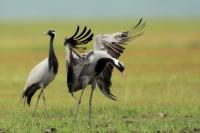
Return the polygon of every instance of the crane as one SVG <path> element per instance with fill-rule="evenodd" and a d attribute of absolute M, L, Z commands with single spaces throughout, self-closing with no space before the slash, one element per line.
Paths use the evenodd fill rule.
<path fill-rule="evenodd" d="M 46 58 L 34 67 L 29 74 L 29 75 L 23 90 L 22 96 L 24 100 L 24 105 L 26 101 L 29 106 L 30 106 L 31 100 L 36 91 L 40 89 L 40 92 L 38 96 L 33 114 L 34 116 L 41 96 L 42 95 L 44 103 L 44 106 L 46 106 L 45 103 L 45 99 L 44 90 L 47 85 L 53 81 L 58 71 L 58 63 L 57 58 L 54 51 L 54 39 L 56 34 L 55 30 L 51 29 L 45 34 L 49 36 L 50 36 L 49 50 L 49 54 L 47 58 Z"/>
<path fill-rule="evenodd" d="M 87 85 L 91 85 L 91 92 L 89 100 L 89 119 L 88 123 L 89 127 L 91 126 L 92 100 L 93 93 L 97 85 L 105 96 L 113 100 L 116 100 L 116 97 L 112 94 L 110 89 L 112 82 L 111 83 L 112 72 L 114 67 L 121 72 L 123 72 L 125 68 L 123 63 L 120 61 L 118 59 L 125 49 L 124 46 L 127 42 L 138 37 L 142 35 L 144 31 L 145 23 L 141 18 L 136 26 L 129 30 L 124 32 L 120 32 L 108 34 L 98 35 L 96 37 L 96 41 L 93 49 L 88 52 L 83 54 L 79 54 L 76 50 L 82 51 L 87 48 L 83 47 L 80 47 L 80 45 L 84 45 L 91 41 L 93 37 L 93 35 L 90 28 L 87 32 L 87 27 L 85 26 L 82 32 L 78 34 L 79 30 L 79 26 L 77 26 L 77 29 L 73 36 L 68 38 L 66 37 L 64 41 L 64 44 L 66 48 L 67 59 L 66 63 L 67 75 L 67 84 L 69 92 L 73 95 L 74 92 L 81 90 L 81 92 L 74 117 L 74 121 L 76 120 L 77 114 L 79 110 L 79 107 L 81 103 L 81 99 L 84 91 Z"/>

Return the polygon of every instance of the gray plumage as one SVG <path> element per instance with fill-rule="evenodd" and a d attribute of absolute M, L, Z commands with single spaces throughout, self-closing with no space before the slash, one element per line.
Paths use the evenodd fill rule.
<path fill-rule="evenodd" d="M 82 50 L 86 48 L 77 46 L 86 44 L 92 40 L 93 34 L 90 34 L 91 30 L 89 29 L 86 33 L 86 26 L 83 30 L 79 35 L 77 35 L 79 30 L 79 25 L 74 35 L 69 38 L 65 38 L 65 43 L 67 54 L 67 83 L 69 91 L 72 94 L 78 90 L 82 90 L 79 100 L 75 117 L 76 118 L 80 103 L 83 92 L 87 85 L 91 85 L 92 89 L 90 97 L 89 106 L 89 124 L 90 126 L 91 105 L 93 92 L 97 85 L 105 96 L 113 100 L 116 100 L 116 98 L 111 92 L 110 88 L 112 83 L 111 80 L 113 68 L 117 68 L 120 72 L 124 72 L 124 67 L 123 63 L 118 60 L 118 59 L 125 49 L 123 46 L 129 41 L 141 35 L 142 35 L 145 24 L 141 19 L 137 25 L 129 31 L 110 34 L 97 35 L 93 50 L 81 55 L 76 52 L 75 49 Z"/>

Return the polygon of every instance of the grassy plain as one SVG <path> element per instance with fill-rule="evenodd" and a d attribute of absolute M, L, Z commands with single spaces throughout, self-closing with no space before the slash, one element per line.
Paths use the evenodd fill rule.
<path fill-rule="evenodd" d="M 147 25 L 143 36 L 129 43 L 126 47 L 125 53 L 121 56 L 120 60 L 124 62 L 126 69 L 123 76 L 118 71 L 114 71 L 112 82 L 112 91 L 118 98 L 117 102 L 107 99 L 97 88 L 94 94 L 93 105 L 93 125 L 91 129 L 87 129 L 88 113 L 88 98 L 90 90 L 90 85 L 85 92 L 76 124 L 72 124 L 72 114 L 77 102 L 76 99 L 72 98 L 68 92 L 66 86 L 65 53 L 63 42 L 64 37 L 73 34 L 77 24 L 90 26 L 95 33 L 109 33 L 126 30 L 136 24 L 136 20 L 130 21 L 109 21 L 100 22 L 96 21 L 56 22 L 0 22 L 0 59 L 1 63 L 0 68 L 0 133 L 4 132 L 19 133 L 39 133 L 51 128 L 55 128 L 58 133 L 74 132 L 77 133 L 125 133 L 148 132 L 200 132 L 200 25 L 200 21 L 178 20 L 168 20 L 156 21 L 146 20 Z M 41 34 L 50 28 L 54 28 L 57 32 L 57 36 L 55 42 L 55 48 L 59 63 L 59 72 L 54 82 L 47 87 L 45 92 L 47 100 L 48 114 L 44 112 L 42 100 L 40 103 L 35 117 L 31 117 L 38 93 L 34 96 L 31 108 L 25 107 L 24 109 L 21 99 L 22 90 L 28 74 L 32 67 L 48 55 L 48 48 L 49 38 Z M 92 47 L 93 41 L 88 48 Z M 76 93 L 77 98 L 80 93 Z"/>

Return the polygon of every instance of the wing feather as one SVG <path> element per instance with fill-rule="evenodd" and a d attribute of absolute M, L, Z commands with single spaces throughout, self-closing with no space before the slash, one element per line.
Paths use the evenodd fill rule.
<path fill-rule="evenodd" d="M 90 28 L 87 33 L 83 36 L 80 38 L 78 39 L 80 40 L 86 37 L 90 34 L 91 30 Z"/>
<path fill-rule="evenodd" d="M 98 85 L 102 93 L 107 97 L 113 100 L 116 100 L 116 96 L 114 96 L 111 92 L 110 88 L 112 84 L 111 79 L 113 66 L 111 65 L 113 64 L 107 63 L 103 70 L 104 71 L 103 73 L 101 72 L 96 78 L 97 85 Z"/>
<path fill-rule="evenodd" d="M 87 28 L 86 26 L 85 26 L 83 31 L 76 37 L 74 38 L 78 38 L 82 36 L 85 32 Z"/>
<path fill-rule="evenodd" d="M 79 48 L 84 50 L 86 48 L 82 47 L 77 47 L 77 45 L 81 45 L 86 44 L 91 41 L 93 37 L 93 33 L 91 33 L 91 29 L 90 28 L 87 32 L 87 27 L 85 26 L 82 32 L 78 35 L 77 35 L 79 31 L 79 26 L 77 26 L 77 29 L 73 36 L 72 36 L 68 38 L 66 36 L 65 40 L 64 45 L 68 44 L 71 48 Z"/>
<path fill-rule="evenodd" d="M 144 21 L 143 23 L 141 18 L 140 20 L 138 23 L 138 24 L 128 31 L 123 32 L 119 32 L 111 34 L 98 35 L 96 38 L 96 43 L 94 46 L 94 50 L 101 50 L 105 51 L 110 55 L 116 59 L 120 57 L 120 56 L 124 51 L 125 50 L 124 45 L 126 45 L 128 41 L 132 40 L 142 35 L 144 31 L 145 23 Z M 116 100 L 116 98 L 111 92 L 110 88 L 112 84 L 111 80 L 112 72 L 114 67 L 111 63 L 107 63 L 100 74 L 96 76 L 96 80 L 97 84 L 104 95 L 113 100 Z"/>
<path fill-rule="evenodd" d="M 119 32 L 111 34 L 97 35 L 96 40 L 96 44 L 94 46 L 94 50 L 101 50 L 105 51 L 113 57 L 115 58 L 119 58 L 121 54 L 125 49 L 123 45 L 126 45 L 127 42 L 136 38 L 142 35 L 144 31 L 145 24 L 146 23 L 142 21 L 142 19 L 141 18 L 137 25 L 130 29 L 130 30 L 123 32 Z"/>

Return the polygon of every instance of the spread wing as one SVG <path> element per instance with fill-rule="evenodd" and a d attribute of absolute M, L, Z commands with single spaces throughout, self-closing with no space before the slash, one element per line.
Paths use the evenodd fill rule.
<path fill-rule="evenodd" d="M 119 58 L 120 56 L 124 51 L 125 50 L 124 45 L 126 45 L 127 42 L 136 38 L 142 35 L 144 31 L 145 23 L 141 18 L 137 25 L 130 30 L 128 31 L 123 32 L 119 32 L 111 34 L 98 35 L 96 38 L 96 43 L 94 46 L 94 50 L 101 50 L 105 51 L 110 55 L 115 58 Z M 111 80 L 112 72 L 114 67 L 111 63 L 107 63 L 101 73 L 96 77 L 96 81 L 100 89 L 103 93 L 104 95 L 113 100 L 116 100 L 116 97 L 112 94 L 111 93 L 110 88 L 112 84 Z"/>
<path fill-rule="evenodd" d="M 145 21 L 144 23 L 142 20 L 141 18 L 140 20 L 136 26 L 129 30 L 124 32 L 120 32 L 109 34 L 97 35 L 96 38 L 96 42 L 94 46 L 94 50 L 101 50 L 105 51 L 113 57 L 115 58 L 119 58 L 119 57 L 124 51 L 125 50 L 124 45 L 126 45 L 128 41 L 135 39 L 143 34 L 145 25 Z"/>

